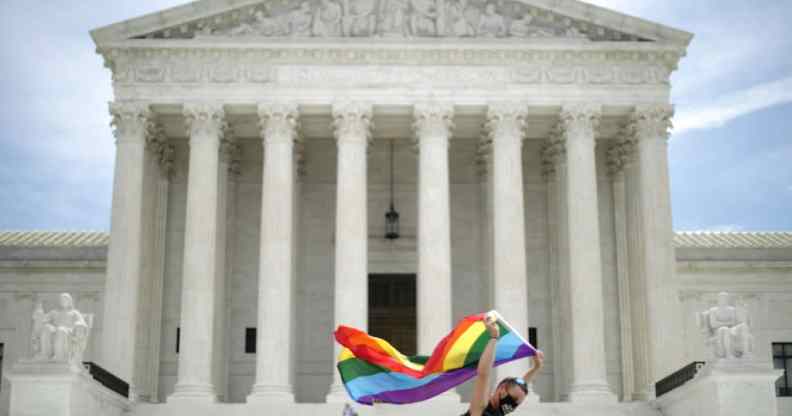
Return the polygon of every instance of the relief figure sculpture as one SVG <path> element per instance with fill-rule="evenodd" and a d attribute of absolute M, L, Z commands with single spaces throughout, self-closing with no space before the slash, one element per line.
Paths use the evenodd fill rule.
<path fill-rule="evenodd" d="M 409 0 L 381 0 L 381 9 L 380 14 L 381 18 L 380 25 L 380 34 L 384 36 L 396 36 L 409 37 L 408 14 Z"/>
<path fill-rule="evenodd" d="M 411 0 L 412 10 L 412 14 L 410 20 L 410 25 L 414 36 L 437 36 L 438 32 L 437 27 L 437 23 L 439 12 L 433 0 Z"/>
<path fill-rule="evenodd" d="M 298 8 L 292 11 L 289 15 L 289 31 L 291 36 L 298 37 L 310 37 L 312 33 L 313 12 L 312 12 L 310 3 L 307 1 L 303 1 Z"/>
<path fill-rule="evenodd" d="M 341 6 L 333 0 L 321 0 L 319 7 L 314 11 L 313 22 L 313 31 L 315 36 L 324 37 L 341 37 L 342 35 L 341 25 L 343 15 Z"/>
<path fill-rule="evenodd" d="M 351 37 L 368 36 L 373 35 L 376 23 L 375 0 L 345 0 L 343 25 L 344 23 L 344 34 Z"/>
<path fill-rule="evenodd" d="M 500 37 L 505 36 L 506 30 L 503 17 L 497 12 L 494 3 L 487 3 L 484 14 L 480 18 L 478 28 L 478 35 L 482 37 Z"/>

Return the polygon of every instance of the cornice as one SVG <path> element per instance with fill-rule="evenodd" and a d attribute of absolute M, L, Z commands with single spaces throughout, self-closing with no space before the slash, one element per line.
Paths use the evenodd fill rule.
<path fill-rule="evenodd" d="M 224 85 L 239 84 L 262 85 L 286 85 L 298 88 L 310 85 L 371 85 L 450 84 L 467 86 L 501 84 L 540 85 L 658 85 L 667 87 L 680 55 L 675 50 L 607 48 L 566 48 L 533 49 L 528 47 L 496 48 L 465 45 L 435 45 L 426 49 L 417 45 L 383 48 L 365 45 L 334 48 L 322 47 L 291 47 L 189 48 L 168 47 L 164 48 L 115 48 L 102 51 L 116 87 L 159 84 L 176 85 Z"/>

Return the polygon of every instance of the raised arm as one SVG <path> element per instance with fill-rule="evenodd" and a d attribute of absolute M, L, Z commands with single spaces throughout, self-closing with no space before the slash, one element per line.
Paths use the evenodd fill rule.
<path fill-rule="evenodd" d="M 470 416 L 480 416 L 486 407 L 489 394 L 489 377 L 494 363 L 496 346 L 499 335 L 499 329 L 494 317 L 487 316 L 485 322 L 490 338 L 479 360 L 477 371 L 477 376 L 469 408 Z"/>
<path fill-rule="evenodd" d="M 533 364 L 531 369 L 526 372 L 523 377 L 523 380 L 527 383 L 531 382 L 531 381 L 541 369 L 543 366 L 544 359 L 544 355 L 542 351 L 537 350 L 536 355 L 532 357 Z"/>

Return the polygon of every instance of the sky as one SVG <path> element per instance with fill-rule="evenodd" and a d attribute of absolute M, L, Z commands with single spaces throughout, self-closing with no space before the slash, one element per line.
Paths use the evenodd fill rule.
<path fill-rule="evenodd" d="M 792 0 L 591 0 L 595 4 L 695 33 L 694 39 L 672 80 L 672 102 L 676 105 L 675 126 L 669 145 L 669 159 L 674 226 L 676 230 L 745 231 L 792 230 L 792 36 L 787 28 L 792 18 Z M 87 32 L 92 29 L 184 3 L 179 0 L 78 0 L 0 0 L 0 230 L 109 230 L 114 148 L 106 104 L 112 100 L 110 73 L 104 67 Z"/>

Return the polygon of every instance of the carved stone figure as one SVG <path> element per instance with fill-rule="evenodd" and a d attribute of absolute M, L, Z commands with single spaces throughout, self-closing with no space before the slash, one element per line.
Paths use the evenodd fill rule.
<path fill-rule="evenodd" d="M 751 356 L 752 352 L 753 337 L 750 330 L 750 317 L 744 307 L 730 306 L 729 301 L 729 294 L 724 292 L 718 294 L 718 305 L 697 314 L 698 325 L 707 338 L 707 343 L 712 349 L 713 354 L 716 359 L 723 359 L 746 358 Z"/>
<path fill-rule="evenodd" d="M 319 7 L 314 11 L 313 22 L 313 31 L 315 36 L 324 37 L 342 37 L 342 21 L 343 13 L 340 5 L 333 0 L 321 0 Z"/>
<path fill-rule="evenodd" d="M 521 19 L 512 21 L 509 30 L 509 35 L 515 37 L 550 37 L 555 34 L 539 26 L 534 23 L 534 16 L 526 12 Z"/>
<path fill-rule="evenodd" d="M 494 3 L 487 3 L 484 14 L 480 17 L 477 34 L 481 37 L 501 37 L 507 34 L 503 17 L 497 13 Z"/>
<path fill-rule="evenodd" d="M 562 21 L 565 28 L 563 32 L 565 37 L 576 38 L 587 38 L 586 34 L 581 32 L 578 28 L 573 25 L 571 19 L 566 18 Z"/>
<path fill-rule="evenodd" d="M 245 36 L 249 35 L 266 36 L 283 36 L 287 34 L 287 23 L 282 17 L 272 17 L 266 16 L 264 12 L 260 10 L 255 12 L 253 21 L 248 23 L 243 23 L 229 31 L 229 35 L 234 36 Z"/>
<path fill-rule="evenodd" d="M 39 361 L 46 361 L 65 362 L 80 366 L 87 343 L 92 321 L 92 316 L 87 316 L 82 314 L 74 308 L 72 297 L 67 293 L 62 293 L 60 297 L 60 308 L 45 314 L 43 310 L 43 306 L 39 303 L 33 314 L 33 331 L 31 339 L 33 344 L 34 360 Z"/>
<path fill-rule="evenodd" d="M 446 10 L 446 17 L 447 21 L 446 26 L 446 31 L 443 35 L 458 37 L 472 36 L 475 32 L 473 27 L 465 18 L 464 12 L 467 5 L 467 0 L 451 0 L 448 4 Z"/>
<path fill-rule="evenodd" d="M 384 36 L 400 36 L 404 37 L 409 36 L 408 17 L 408 0 L 383 0 L 381 3 L 381 9 L 380 14 L 381 18 L 380 25 L 380 34 Z"/>
<path fill-rule="evenodd" d="M 418 36 L 437 36 L 438 32 L 437 28 L 438 10 L 433 0 L 411 0 L 412 14 L 410 17 L 410 25 L 413 35 Z"/>
<path fill-rule="evenodd" d="M 343 24 L 344 26 L 344 35 L 353 37 L 373 35 L 376 22 L 375 4 L 375 0 L 345 0 Z"/>
<path fill-rule="evenodd" d="M 289 22 L 289 35 L 296 37 L 310 37 L 312 33 L 313 12 L 312 12 L 310 3 L 307 1 L 303 1 L 298 8 L 292 11 L 289 15 L 288 24 Z"/>

